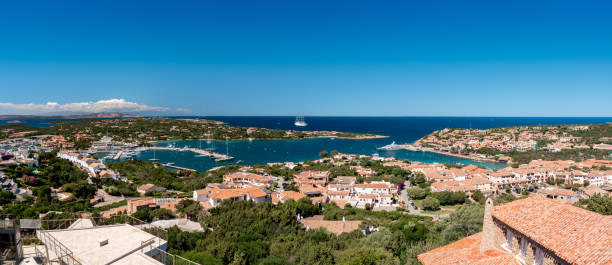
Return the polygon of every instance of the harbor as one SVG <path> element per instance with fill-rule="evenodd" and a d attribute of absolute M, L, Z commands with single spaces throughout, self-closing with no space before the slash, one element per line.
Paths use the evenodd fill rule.
<path fill-rule="evenodd" d="M 173 164 L 175 163 L 164 163 L 166 164 L 162 164 L 162 166 L 169 168 L 181 170 L 191 171 L 193 172 L 197 171 L 197 170 L 189 168 L 177 166 Z"/>
<path fill-rule="evenodd" d="M 178 151 L 187 151 L 195 153 L 199 154 L 198 155 L 210 157 L 216 161 L 217 162 L 224 162 L 234 160 L 234 157 L 227 155 L 214 152 L 202 149 L 189 147 L 186 146 L 181 148 L 170 146 L 154 146 L 150 147 L 145 147 L 141 149 L 148 150 L 155 150 Z"/>

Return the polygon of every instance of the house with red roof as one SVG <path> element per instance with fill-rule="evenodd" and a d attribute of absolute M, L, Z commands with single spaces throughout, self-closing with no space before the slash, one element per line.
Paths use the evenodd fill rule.
<path fill-rule="evenodd" d="M 612 217 L 603 215 L 551 199 L 536 196 L 500 205 L 494 207 L 491 199 L 486 200 L 483 231 L 447 245 L 418 255 L 418 259 L 423 265 L 446 264 L 470 265 L 477 264 L 487 265 L 491 264 L 540 265 L 572 264 L 579 265 L 607 265 L 612 264 Z"/>

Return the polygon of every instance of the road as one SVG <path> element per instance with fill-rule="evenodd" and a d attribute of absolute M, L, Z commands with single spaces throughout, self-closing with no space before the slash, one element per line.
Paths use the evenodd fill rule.
<path fill-rule="evenodd" d="M 94 207 L 99 207 L 103 206 L 117 202 L 127 199 L 125 197 L 121 196 L 114 196 L 110 195 L 107 193 L 102 189 L 98 189 L 96 195 L 101 197 L 103 198 L 103 202 L 100 203 L 95 205 Z"/>
<path fill-rule="evenodd" d="M 406 181 L 400 193 L 400 198 L 404 203 L 404 207 L 409 210 L 409 214 L 423 216 L 431 217 L 435 220 L 446 217 L 449 215 L 447 214 L 430 214 L 422 213 L 420 209 L 417 208 L 412 206 L 413 204 L 412 200 L 410 198 L 407 193 L 407 189 L 411 187 L 411 186 L 410 182 Z"/>

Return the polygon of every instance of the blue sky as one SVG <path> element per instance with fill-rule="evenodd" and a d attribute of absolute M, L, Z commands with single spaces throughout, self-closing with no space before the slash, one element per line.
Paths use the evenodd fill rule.
<path fill-rule="evenodd" d="M 248 1 L 125 1 L 14 1 L 3 4 L 0 17 L 0 114 L 113 110 L 208 115 L 241 115 L 460 116 L 612 116 L 612 1 Z"/>

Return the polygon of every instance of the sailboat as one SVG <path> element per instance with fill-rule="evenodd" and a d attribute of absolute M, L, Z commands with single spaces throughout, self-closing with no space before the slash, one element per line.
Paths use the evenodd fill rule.
<path fill-rule="evenodd" d="M 294 125 L 299 127 L 303 127 L 307 126 L 307 123 L 305 121 L 303 116 L 297 116 L 295 121 L 294 124 Z"/>
<path fill-rule="evenodd" d="M 202 150 L 202 141 L 200 138 L 199 143 L 199 150 Z M 208 156 L 203 154 L 198 154 L 194 156 L 197 157 L 203 157 Z"/>
<path fill-rule="evenodd" d="M 155 149 L 153 149 L 154 153 L 154 157 L 148 160 L 153 161 L 159 161 L 159 159 L 156 159 L 156 153 Z"/>

